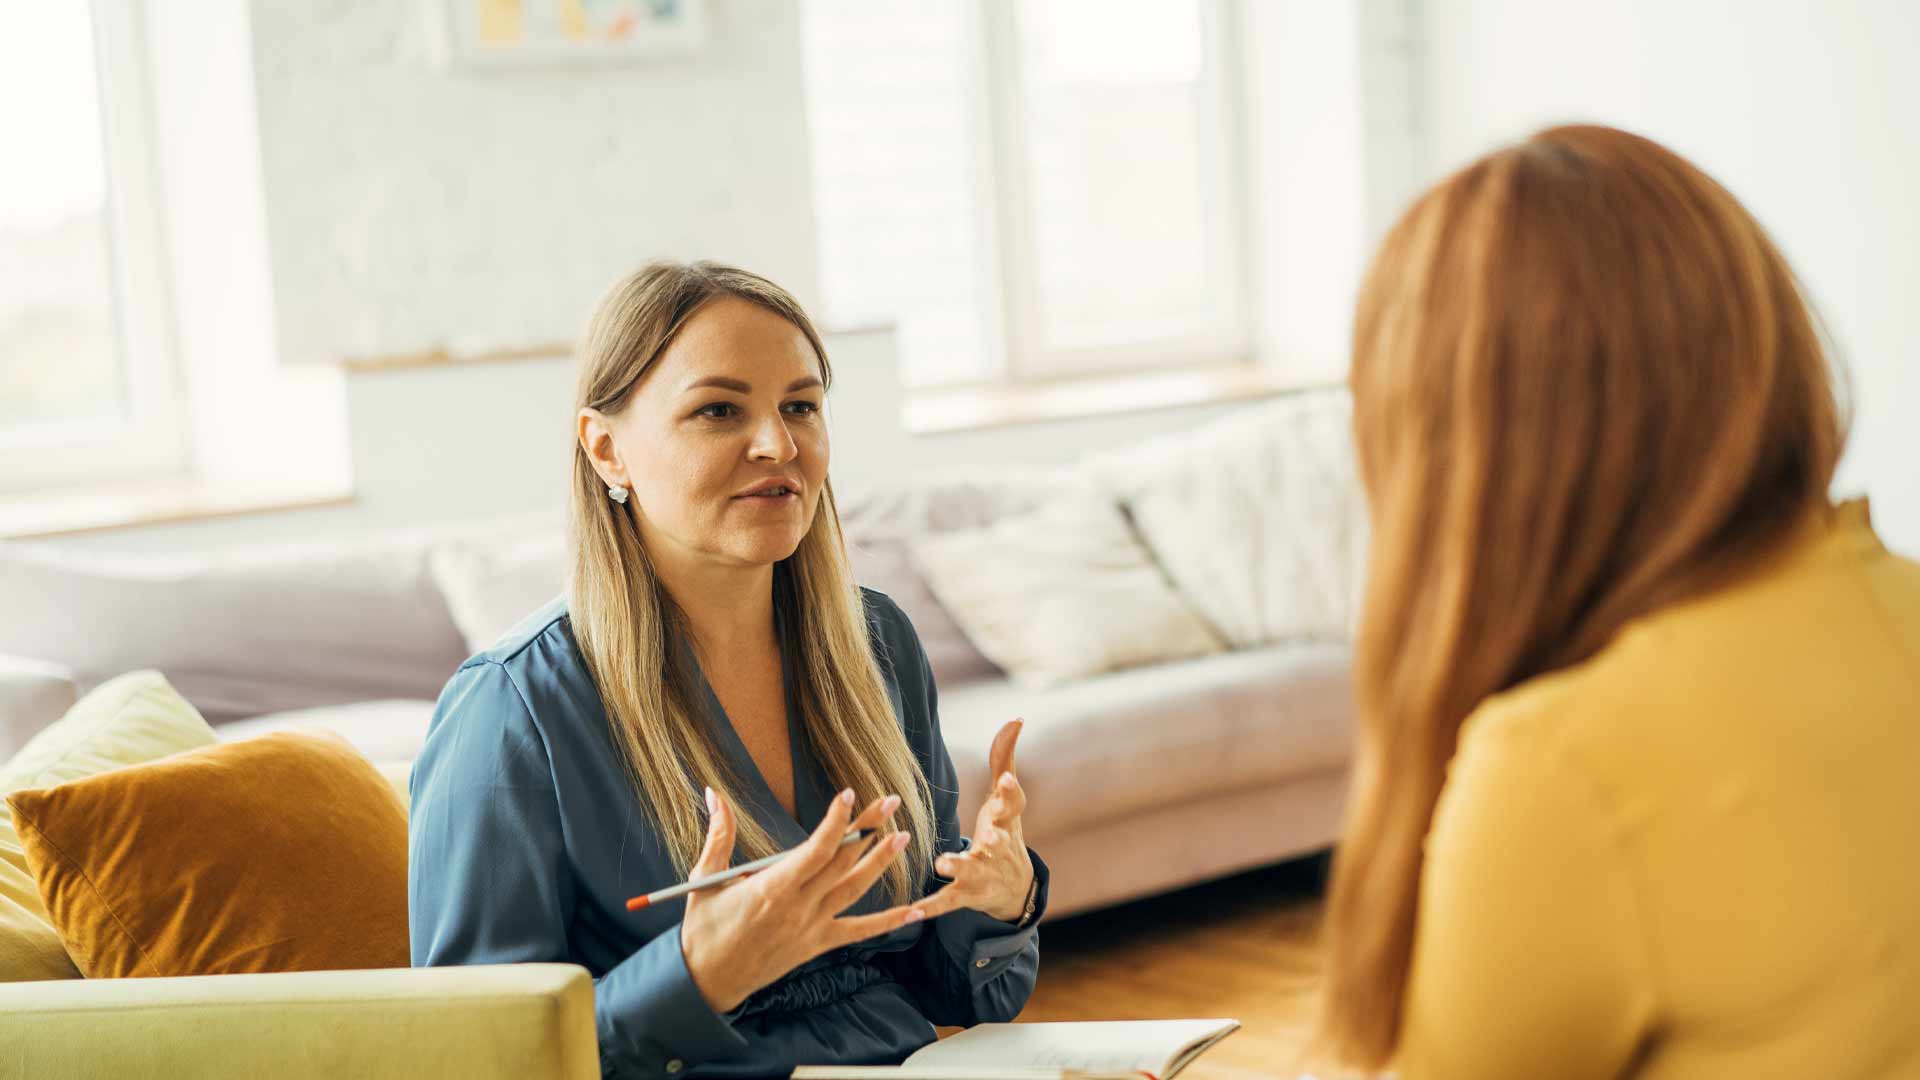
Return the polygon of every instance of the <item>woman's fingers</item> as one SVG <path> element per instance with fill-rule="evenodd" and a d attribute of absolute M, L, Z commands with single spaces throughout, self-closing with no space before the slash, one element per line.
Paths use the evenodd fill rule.
<path fill-rule="evenodd" d="M 877 829 L 883 826 L 899 808 L 902 802 L 898 795 L 889 795 L 874 802 L 853 822 L 851 827 L 862 829 Z"/>
<path fill-rule="evenodd" d="M 937 857 L 934 862 L 934 869 L 940 876 L 950 879 L 955 879 L 960 875 L 962 862 L 967 859 L 967 855 L 960 853 L 948 853 Z"/>
<path fill-rule="evenodd" d="M 870 837 L 867 842 L 851 844 L 839 849 L 832 860 L 817 874 L 815 880 L 821 882 L 830 887 L 844 877 L 848 870 L 872 845 Z M 897 795 L 889 795 L 870 804 L 850 825 L 850 829 L 879 830 L 900 806 L 901 800 Z"/>
<path fill-rule="evenodd" d="M 832 942 L 830 948 L 843 947 L 881 935 L 930 917 L 919 911 L 918 905 L 907 905 L 868 915 L 839 918 L 832 921 Z"/>
<path fill-rule="evenodd" d="M 989 757 L 992 788 L 983 810 L 988 819 L 1003 827 L 1018 819 L 1024 813 L 1027 798 L 1015 772 L 1015 754 L 1018 738 L 1024 727 L 1024 720 L 1016 718 L 1003 726 L 996 735 L 991 748 Z"/>
<path fill-rule="evenodd" d="M 707 834 L 702 850 L 692 869 L 692 875 L 698 877 L 719 873 L 729 866 L 735 841 L 736 827 L 730 810 L 709 786 L 704 793 L 709 813 Z"/>
<path fill-rule="evenodd" d="M 932 919 L 965 906 L 965 893 L 957 883 L 946 886 L 914 903 L 910 908 L 919 913 L 920 919 Z"/>
<path fill-rule="evenodd" d="M 989 757 L 990 775 L 997 783 L 997 778 L 1015 769 L 1015 750 L 1018 738 L 1024 726 L 1024 720 L 1017 718 L 1002 726 L 996 735 L 991 747 Z"/>
<path fill-rule="evenodd" d="M 1027 804 L 1024 788 L 1014 773 L 1001 773 L 988 806 L 991 810 L 991 819 L 995 824 L 1005 827 L 1023 815 Z"/>
<path fill-rule="evenodd" d="M 834 885 L 827 895 L 823 907 L 828 915 L 837 915 L 852 906 L 879 880 L 889 866 L 909 844 L 911 838 L 909 833 L 902 831 L 882 838 L 871 844 L 860 858 Z"/>
<path fill-rule="evenodd" d="M 830 804 L 820 823 L 805 842 L 794 849 L 794 853 L 767 870 L 765 876 L 770 879 L 779 879 L 781 883 L 803 884 L 812 881 L 840 852 L 840 842 L 847 831 L 853 812 L 853 791 L 849 788 L 841 792 Z"/>
<path fill-rule="evenodd" d="M 994 859 L 1001 856 L 1001 846 L 995 839 L 996 834 L 992 831 L 983 831 L 982 835 L 973 838 L 973 843 L 965 852 L 951 852 L 935 858 L 935 871 L 956 883 L 964 883 L 963 879 L 970 877 L 973 870 L 990 868 Z"/>

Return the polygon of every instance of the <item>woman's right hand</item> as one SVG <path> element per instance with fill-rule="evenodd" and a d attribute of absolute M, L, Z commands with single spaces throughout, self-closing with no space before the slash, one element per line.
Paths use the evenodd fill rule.
<path fill-rule="evenodd" d="M 706 1003 L 717 1013 L 736 1009 L 748 996 L 818 955 L 919 921 L 924 915 L 908 905 L 864 916 L 839 917 L 875 883 L 910 841 L 906 832 L 841 847 L 839 842 L 850 828 L 876 829 L 895 813 L 901 801 L 893 794 L 870 805 L 855 819 L 851 789 L 836 797 L 811 837 L 776 865 L 720 887 L 688 893 L 680 941 L 687 968 Z M 721 872 L 730 865 L 736 832 L 732 810 L 708 788 L 709 830 L 693 878 Z"/>

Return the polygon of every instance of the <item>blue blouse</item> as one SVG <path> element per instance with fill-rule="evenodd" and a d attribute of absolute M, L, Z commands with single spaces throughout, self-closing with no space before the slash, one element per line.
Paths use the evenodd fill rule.
<path fill-rule="evenodd" d="M 935 1038 L 933 1026 L 1012 1020 L 1029 998 L 1038 969 L 1038 933 L 965 909 L 816 957 L 723 1015 L 708 1007 L 688 974 L 679 940 L 684 900 L 629 913 L 624 901 L 681 880 L 630 781 L 560 596 L 456 671 L 439 698 L 411 783 L 409 902 L 412 962 L 416 966 L 556 961 L 580 964 L 593 975 L 601 1065 L 604 1077 L 784 1077 L 795 1064 L 893 1064 Z M 967 848 L 958 828 L 956 774 L 938 726 L 934 679 L 917 635 L 904 613 L 884 594 L 862 589 L 870 636 L 897 717 L 931 787 L 940 852 Z M 835 794 L 789 707 L 797 818 L 786 813 L 762 777 L 710 688 L 702 681 L 716 741 L 747 786 L 740 803 L 786 848 L 804 840 Z M 891 906 L 883 885 L 877 885 L 853 909 L 868 913 Z M 1033 857 L 1044 908 L 1048 870 Z M 928 866 L 925 890 L 945 884 Z"/>

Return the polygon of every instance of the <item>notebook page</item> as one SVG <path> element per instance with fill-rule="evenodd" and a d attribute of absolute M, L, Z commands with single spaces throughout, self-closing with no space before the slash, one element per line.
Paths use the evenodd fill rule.
<path fill-rule="evenodd" d="M 1048 1067 L 1097 1072 L 1125 1072 L 1144 1071 L 1158 1075 L 1191 1043 L 1203 1041 L 1235 1023 L 1227 1019 L 1086 1022 L 980 1025 L 924 1048 L 907 1059 L 907 1066 L 965 1066 Z"/>

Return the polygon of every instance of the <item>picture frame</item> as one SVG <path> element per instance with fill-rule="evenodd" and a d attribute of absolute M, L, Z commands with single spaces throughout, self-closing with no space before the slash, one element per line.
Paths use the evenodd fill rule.
<path fill-rule="evenodd" d="M 619 63 L 695 53 L 705 44 L 706 22 L 705 0 L 425 0 L 433 17 L 434 60 L 441 70 L 475 70 Z"/>

